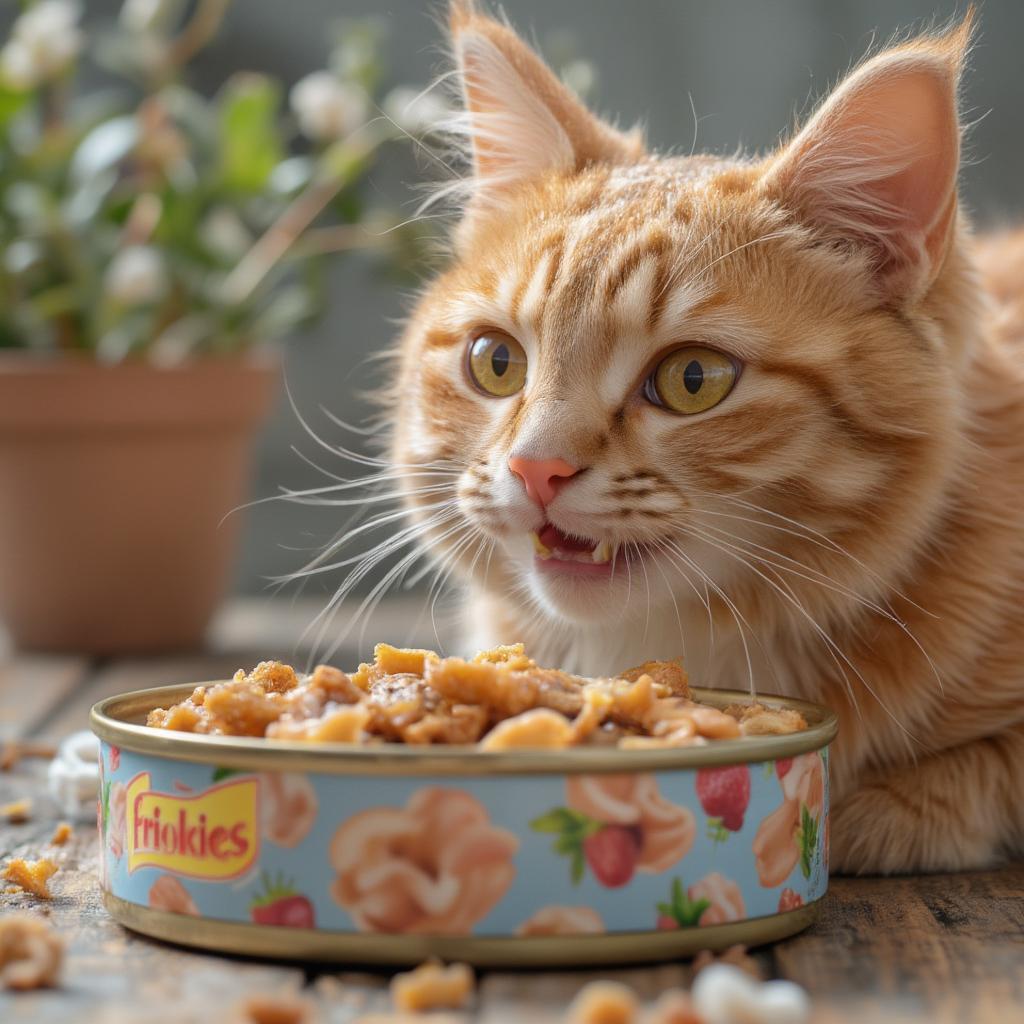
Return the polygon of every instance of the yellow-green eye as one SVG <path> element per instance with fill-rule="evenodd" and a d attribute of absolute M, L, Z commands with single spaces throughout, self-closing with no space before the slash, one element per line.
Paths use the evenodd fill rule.
<path fill-rule="evenodd" d="M 468 353 L 468 371 L 473 381 L 482 392 L 495 397 L 508 397 L 523 389 L 526 381 L 527 361 L 526 354 L 519 342 L 506 333 L 492 329 L 471 342 Z"/>
<path fill-rule="evenodd" d="M 693 414 L 707 411 L 719 403 L 729 394 L 737 379 L 737 366 L 730 358 L 711 348 L 691 346 L 675 350 L 662 359 L 648 380 L 645 390 L 649 400 L 673 411 L 684 414 Z"/>

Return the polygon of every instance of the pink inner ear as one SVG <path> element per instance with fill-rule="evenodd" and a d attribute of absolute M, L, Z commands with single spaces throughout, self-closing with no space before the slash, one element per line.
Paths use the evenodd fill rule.
<path fill-rule="evenodd" d="M 956 67 L 933 54 L 898 53 L 877 58 L 843 84 L 779 159 L 768 178 L 779 183 L 809 221 L 842 237 L 858 239 L 879 251 L 880 269 L 885 273 L 898 265 L 916 268 L 926 280 L 933 275 L 941 261 L 952 220 L 959 155 L 959 133 L 955 95 Z"/>
<path fill-rule="evenodd" d="M 868 185 L 884 203 L 902 212 L 908 228 L 926 235 L 944 214 L 955 181 L 959 158 L 959 133 L 950 85 L 928 71 L 913 74 L 895 75 L 891 82 L 880 82 L 876 88 L 865 90 L 866 95 L 854 98 L 844 120 L 850 118 L 846 126 L 858 135 L 876 132 L 880 141 L 902 149 L 908 164 L 904 169 Z"/>

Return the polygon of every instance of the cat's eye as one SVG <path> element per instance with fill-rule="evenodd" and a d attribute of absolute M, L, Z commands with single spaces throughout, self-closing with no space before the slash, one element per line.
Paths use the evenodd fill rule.
<path fill-rule="evenodd" d="M 526 382 L 527 360 L 526 354 L 520 343 L 507 333 L 496 330 L 490 330 L 475 338 L 469 345 L 467 366 L 470 377 L 479 390 L 492 397 L 508 397 L 522 390 Z"/>
<path fill-rule="evenodd" d="M 672 351 L 661 360 L 645 383 L 645 395 L 653 403 L 678 413 L 690 415 L 706 411 L 720 403 L 732 390 L 738 375 L 737 365 L 729 357 L 713 349 L 697 346 L 690 346 Z"/>

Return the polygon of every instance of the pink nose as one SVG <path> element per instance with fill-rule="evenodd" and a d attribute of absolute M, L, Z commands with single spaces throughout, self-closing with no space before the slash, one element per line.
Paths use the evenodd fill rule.
<path fill-rule="evenodd" d="M 535 460 L 513 455 L 508 461 L 509 470 L 522 480 L 531 499 L 542 506 L 549 504 L 556 494 L 557 481 L 574 476 L 579 470 L 561 458 Z"/>

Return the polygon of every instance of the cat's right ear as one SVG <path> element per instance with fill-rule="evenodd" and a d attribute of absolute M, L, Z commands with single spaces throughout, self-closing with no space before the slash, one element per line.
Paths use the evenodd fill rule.
<path fill-rule="evenodd" d="M 450 19 L 453 48 L 464 99 L 465 115 L 461 126 L 470 140 L 474 173 L 474 199 L 482 199 L 551 170 L 573 171 L 594 162 L 619 163 L 637 159 L 643 152 L 643 143 L 638 134 L 623 134 L 593 115 L 512 29 L 479 12 L 473 0 L 451 0 Z"/>
<path fill-rule="evenodd" d="M 885 51 L 864 63 L 839 86 L 798 135 L 771 160 L 761 186 L 824 236 L 864 248 L 871 256 L 881 288 L 891 296 L 911 300 L 925 293 L 942 265 L 956 221 L 960 134 L 957 104 L 958 85 L 972 33 L 973 7 L 958 26 L 942 35 L 922 37 Z"/>

